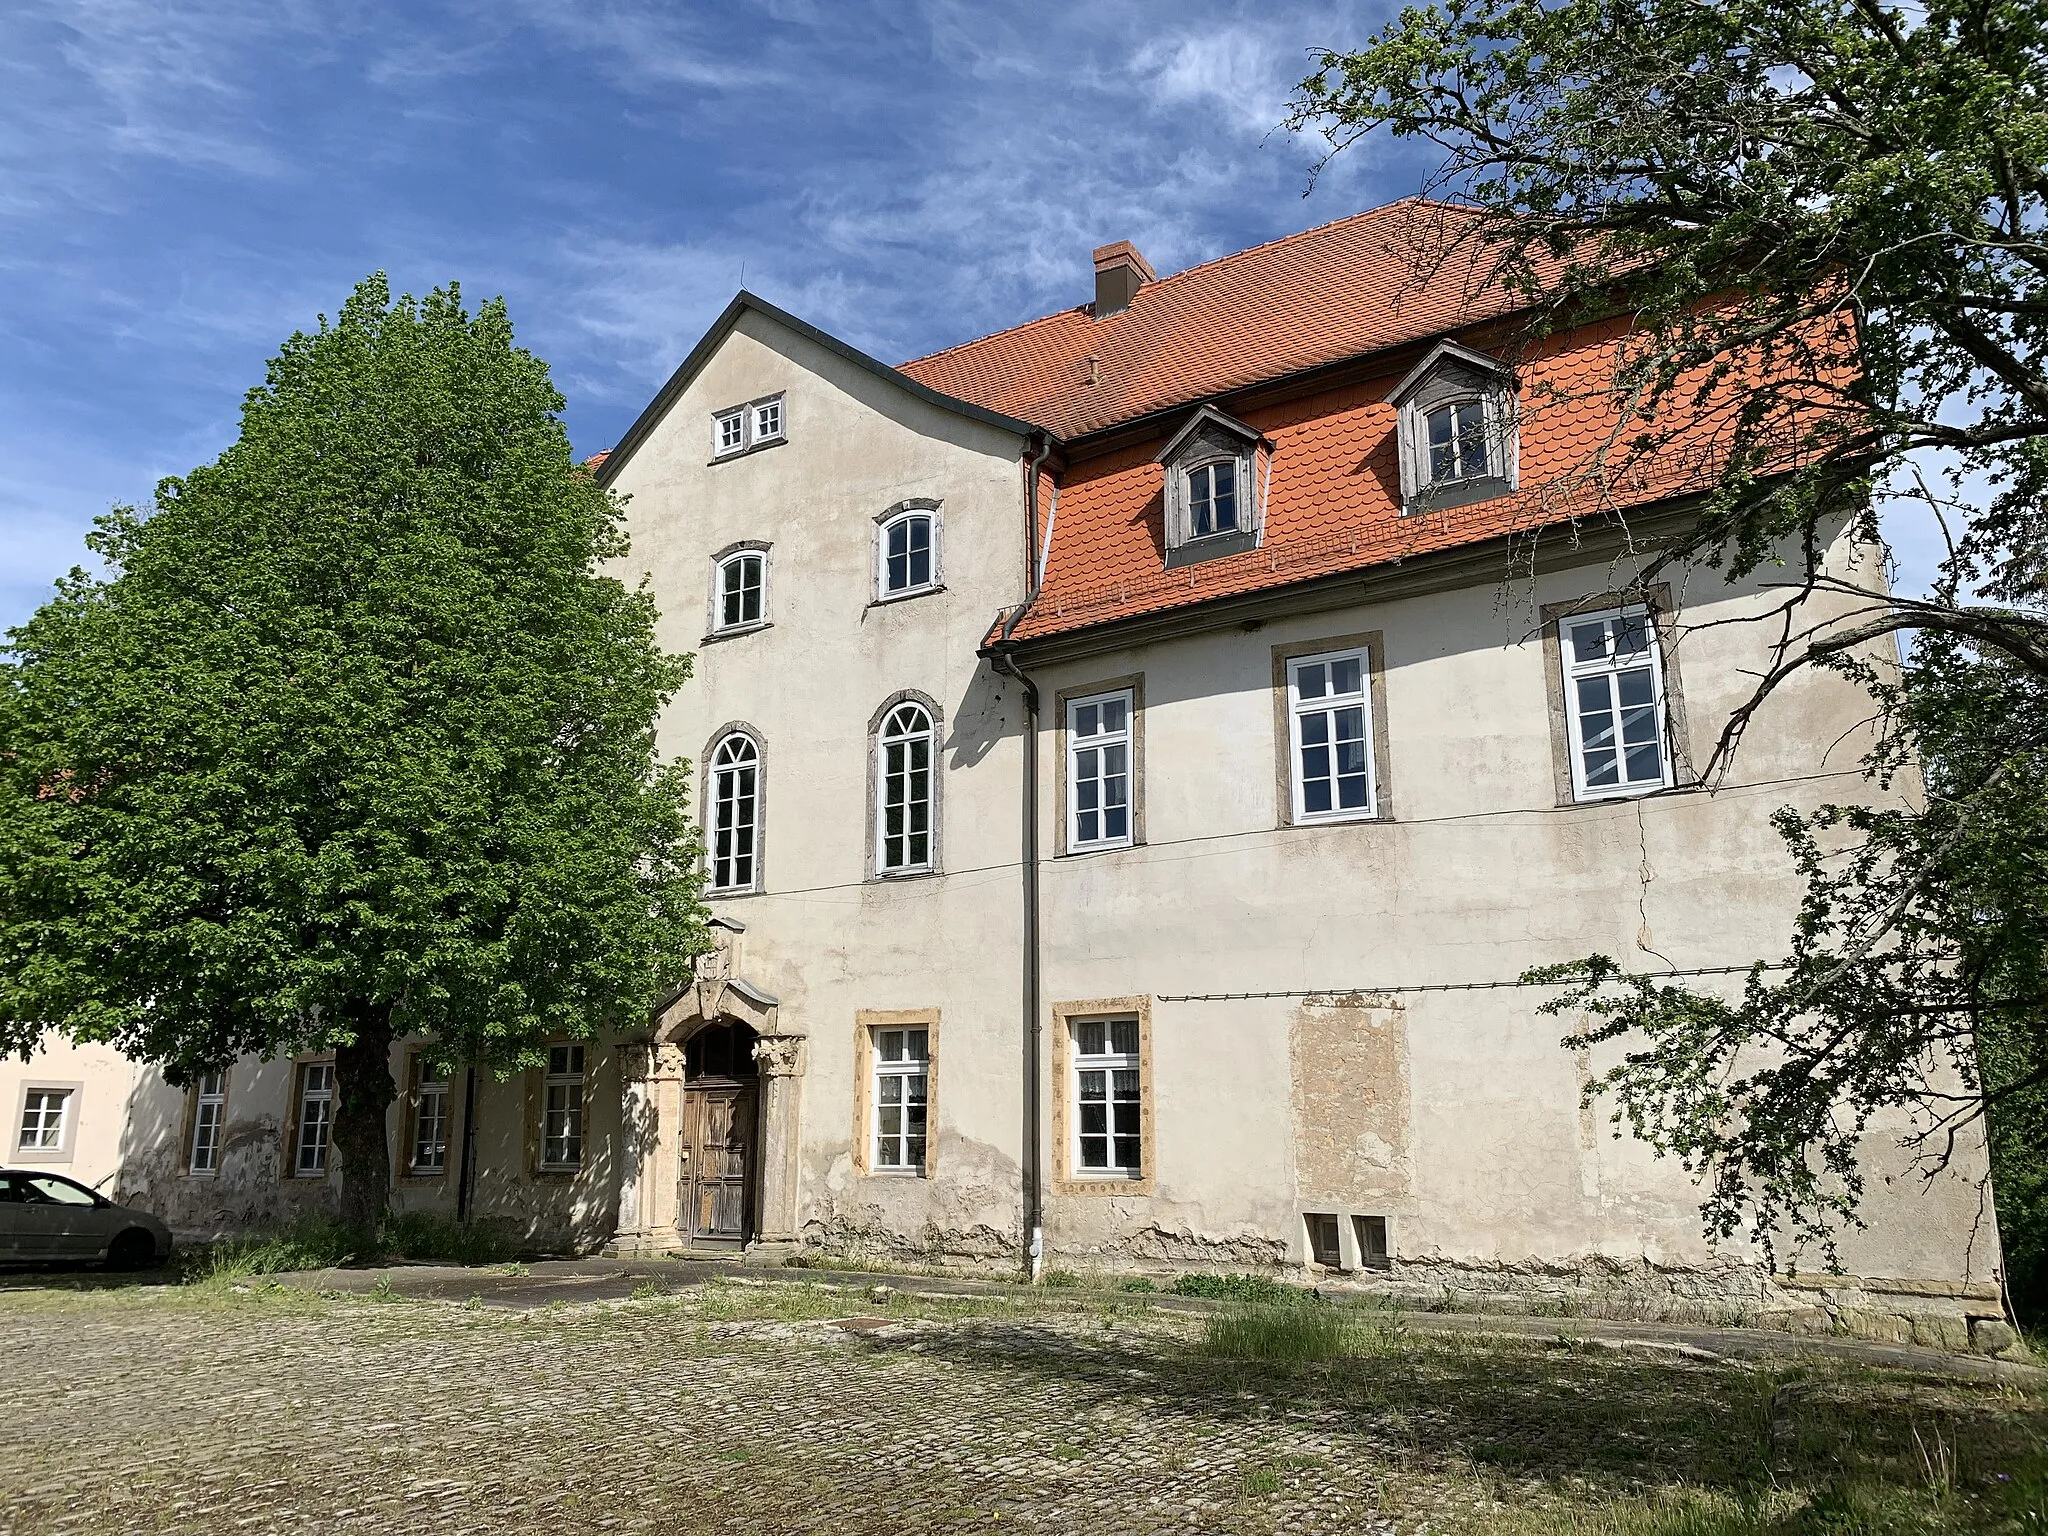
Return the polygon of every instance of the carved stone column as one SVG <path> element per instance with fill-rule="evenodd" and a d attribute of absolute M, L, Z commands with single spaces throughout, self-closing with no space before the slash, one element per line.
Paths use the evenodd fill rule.
<path fill-rule="evenodd" d="M 796 1241 L 800 1152 L 801 1081 L 806 1065 L 803 1035 L 763 1035 L 755 1042 L 754 1059 L 760 1071 L 760 1115 L 761 1207 L 757 1217 L 761 1243 L 787 1243 Z"/>

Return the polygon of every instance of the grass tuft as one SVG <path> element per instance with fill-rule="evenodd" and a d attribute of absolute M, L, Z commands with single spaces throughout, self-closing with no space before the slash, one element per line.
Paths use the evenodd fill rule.
<path fill-rule="evenodd" d="M 412 1212 L 388 1216 L 380 1228 L 374 1249 L 331 1218 L 306 1215 L 270 1233 L 212 1244 L 186 1271 L 188 1281 L 242 1280 L 263 1275 L 337 1267 L 381 1257 L 467 1265 L 502 1263 L 512 1256 L 516 1248 L 500 1227 L 487 1222 L 463 1223 L 428 1213 Z"/>
<path fill-rule="evenodd" d="M 1293 1364 L 1320 1362 L 1363 1352 L 1358 1321 L 1336 1309 L 1286 1305 L 1256 1304 L 1238 1306 L 1208 1319 L 1199 1346 L 1203 1353 L 1227 1359 Z"/>

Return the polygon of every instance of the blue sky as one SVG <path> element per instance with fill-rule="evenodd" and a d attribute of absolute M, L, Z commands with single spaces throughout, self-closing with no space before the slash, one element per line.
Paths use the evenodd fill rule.
<path fill-rule="evenodd" d="M 1091 247 L 1128 237 L 1166 272 L 1414 191 L 1426 165 L 1387 145 L 1352 153 L 1304 200 L 1315 147 L 1274 129 L 1312 45 L 1359 39 L 1385 14 L 1378 6 L 759 1 L 694 5 L 527 0 L 407 5 L 289 0 L 13 0 L 0 25 L 0 626 L 20 622 L 83 551 L 89 520 L 113 501 L 146 502 L 156 479 L 213 458 L 235 435 L 239 402 L 284 337 L 336 308 L 356 279 L 379 268 L 412 292 L 455 278 L 474 299 L 503 293 L 524 341 L 552 364 L 579 453 L 610 446 L 741 283 L 892 362 L 1092 297 Z"/>
<path fill-rule="evenodd" d="M 235 435 L 239 402 L 284 337 L 335 310 L 356 279 L 379 268 L 411 292 L 456 278 L 473 299 L 503 293 L 525 343 L 552 363 L 579 453 L 610 446 L 741 283 L 891 362 L 1090 298 L 1092 246 L 1128 237 L 1165 273 L 1415 191 L 1432 161 L 1381 139 L 1348 151 L 1304 199 L 1318 147 L 1275 128 L 1315 45 L 1356 43 L 1390 13 L 1391 5 L 1148 3 L 746 0 L 696 5 L 558 0 L 380 4 L 365 0 L 11 0 L 0 21 L 0 628 L 22 620 L 83 551 L 89 520 L 113 501 L 147 502 L 156 479 L 213 458 Z"/>

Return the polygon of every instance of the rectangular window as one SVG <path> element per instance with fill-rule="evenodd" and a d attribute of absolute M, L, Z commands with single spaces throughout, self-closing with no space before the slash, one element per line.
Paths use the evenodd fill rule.
<path fill-rule="evenodd" d="M 425 1052 L 414 1055 L 414 1069 L 409 1162 L 409 1171 L 415 1175 L 435 1175 L 446 1171 L 450 1128 L 450 1086 L 447 1074 Z"/>
<path fill-rule="evenodd" d="M 1471 400 L 1441 407 L 1427 415 L 1429 469 L 1429 483 L 1436 484 L 1483 477 L 1490 472 L 1485 407 L 1482 401 Z"/>
<path fill-rule="evenodd" d="M 1338 1216 L 1333 1213 L 1308 1213 L 1304 1218 L 1307 1231 L 1312 1262 L 1326 1268 L 1337 1269 L 1342 1267 Z"/>
<path fill-rule="evenodd" d="M 17 1148 L 23 1152 L 59 1152 L 65 1145 L 65 1130 L 73 1090 L 52 1088 L 31 1088 L 26 1092 Z"/>
<path fill-rule="evenodd" d="M 1138 1178 L 1142 1176 L 1139 1020 L 1132 1018 L 1071 1020 L 1070 1030 L 1075 1118 L 1074 1169 L 1077 1176 Z"/>
<path fill-rule="evenodd" d="M 226 1072 L 216 1071 L 200 1075 L 194 1091 L 191 1139 L 188 1163 L 189 1172 L 195 1174 L 213 1174 L 219 1170 L 224 1120 L 226 1081 Z"/>
<path fill-rule="evenodd" d="M 781 437 L 783 430 L 783 402 L 781 396 L 774 399 L 756 403 L 752 408 L 753 416 L 752 442 L 762 442 Z"/>
<path fill-rule="evenodd" d="M 1359 649 L 1294 659 L 1288 663 L 1288 696 L 1293 774 L 1293 810 L 1296 823 L 1371 818 L 1377 814 L 1371 741 L 1370 669 L 1368 651 Z"/>
<path fill-rule="evenodd" d="M 584 1083 L 584 1047 L 580 1045 L 550 1046 L 544 1088 L 542 1167 L 551 1170 L 574 1170 L 581 1166 L 583 1146 Z"/>
<path fill-rule="evenodd" d="M 924 1170 L 927 1129 L 928 1063 L 928 1031 L 925 1027 L 879 1028 L 874 1034 L 875 1084 L 874 1166 L 876 1170 L 920 1173 Z"/>
<path fill-rule="evenodd" d="M 721 455 L 735 452 L 746 445 L 746 412 L 744 408 L 736 408 L 715 415 L 715 452 Z"/>
<path fill-rule="evenodd" d="M 1560 640 L 1573 787 L 1578 799 L 1593 799 L 1666 787 L 1672 782 L 1665 742 L 1665 701 L 1656 629 L 1646 608 L 1632 607 L 1560 620 Z"/>
<path fill-rule="evenodd" d="M 1367 1268 L 1387 1268 L 1391 1265 L 1386 1216 L 1380 1215 L 1358 1215 L 1353 1218 L 1361 1266 Z"/>
<path fill-rule="evenodd" d="M 1129 846 L 1133 838 L 1131 791 L 1132 747 L 1132 691 L 1125 691 L 1069 701 L 1067 707 L 1067 850 L 1081 851 Z"/>
<path fill-rule="evenodd" d="M 321 1177 L 328 1171 L 335 1098 L 335 1068 L 332 1062 L 304 1063 L 300 1069 L 300 1087 L 296 1121 L 297 1128 L 294 1167 L 296 1177 Z"/>

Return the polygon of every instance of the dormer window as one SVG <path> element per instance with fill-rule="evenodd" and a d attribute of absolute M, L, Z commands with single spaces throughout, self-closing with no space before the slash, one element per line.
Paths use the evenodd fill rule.
<path fill-rule="evenodd" d="M 897 504 L 877 517 L 876 569 L 876 600 L 883 603 L 941 589 L 939 502 L 919 498 Z"/>
<path fill-rule="evenodd" d="M 1165 470 L 1165 556 L 1168 569 L 1256 548 L 1260 538 L 1259 509 L 1255 492 L 1254 465 L 1270 447 L 1256 430 L 1212 407 L 1202 407 L 1156 457 Z"/>
<path fill-rule="evenodd" d="M 1403 511 L 1409 513 L 1450 508 L 1506 495 L 1516 488 L 1519 457 L 1512 377 L 1502 362 L 1455 343 L 1443 341 L 1388 396 L 1397 409 Z"/>
<path fill-rule="evenodd" d="M 714 459 L 724 459 L 785 441 L 784 394 L 777 394 L 714 412 Z"/>

